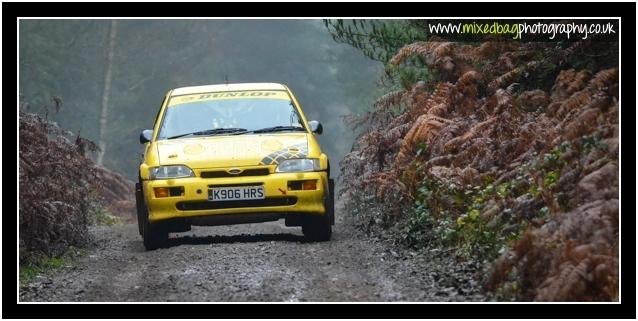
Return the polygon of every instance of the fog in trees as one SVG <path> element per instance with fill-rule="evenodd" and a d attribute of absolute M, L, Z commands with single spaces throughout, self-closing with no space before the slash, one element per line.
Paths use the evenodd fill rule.
<path fill-rule="evenodd" d="M 325 132 L 318 139 L 333 162 L 332 175 L 340 173 L 336 165 L 352 144 L 355 134 L 343 124 L 340 115 L 361 113 L 373 102 L 376 94 L 375 82 L 383 68 L 382 63 L 369 59 L 348 44 L 335 43 L 320 20 L 119 20 L 115 23 L 110 20 L 21 20 L 19 27 L 19 86 L 22 99 L 31 111 L 44 115 L 66 129 L 99 143 L 104 152 L 102 163 L 135 179 L 142 151 L 138 138 L 140 130 L 151 128 L 165 92 L 176 87 L 231 82 L 279 82 L 287 84 L 297 96 L 308 119 L 321 120 Z"/>

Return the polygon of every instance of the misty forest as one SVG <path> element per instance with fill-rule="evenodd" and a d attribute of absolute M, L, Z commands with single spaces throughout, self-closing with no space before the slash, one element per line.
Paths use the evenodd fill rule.
<path fill-rule="evenodd" d="M 19 24 L 19 281 L 20 301 L 619 301 L 619 43 L 587 40 L 567 42 L 451 41 L 428 34 L 423 21 L 383 20 L 21 20 Z M 285 84 L 295 93 L 308 120 L 320 120 L 324 129 L 317 139 L 333 165 L 330 173 L 337 179 L 336 222 L 331 242 L 304 243 L 296 229 L 284 227 L 283 222 L 198 228 L 171 236 L 169 247 L 145 253 L 137 231 L 134 187 L 145 146 L 139 143 L 140 131 L 151 128 L 167 91 L 183 86 L 274 81 Z"/>

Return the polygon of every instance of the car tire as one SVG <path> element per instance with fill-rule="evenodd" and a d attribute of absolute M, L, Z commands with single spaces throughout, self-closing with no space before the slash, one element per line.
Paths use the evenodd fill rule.
<path fill-rule="evenodd" d="M 142 237 L 143 235 L 143 229 L 144 219 L 148 214 L 148 213 L 144 200 L 141 185 L 140 183 L 136 183 L 135 188 L 136 188 L 135 192 L 137 219 L 139 233 Z"/>
<path fill-rule="evenodd" d="M 335 224 L 335 208 L 334 210 L 335 205 L 334 198 L 335 200 L 334 187 L 334 179 L 329 179 L 329 201 L 327 209 L 329 209 L 330 219 L 330 224 L 333 225 Z"/>
<path fill-rule="evenodd" d="M 168 240 L 168 231 L 165 225 L 161 223 L 150 223 L 147 218 L 144 219 L 143 234 L 143 242 L 146 250 L 154 250 L 159 248 L 166 247 Z"/>
<path fill-rule="evenodd" d="M 140 183 L 136 183 L 136 202 L 138 226 L 139 233 L 142 236 L 144 245 L 147 250 L 154 250 L 161 247 L 165 247 L 168 242 L 168 230 L 165 224 L 159 223 L 151 224 L 148 220 L 148 210 L 144 202 L 142 190 Z"/>
<path fill-rule="evenodd" d="M 333 188 L 334 184 L 329 184 L 329 194 L 324 201 L 324 205 L 326 210 L 324 215 L 307 217 L 302 226 L 302 231 L 307 241 L 318 242 L 326 241 L 330 240 L 332 232 L 332 227 L 334 220 L 334 199 Z"/>

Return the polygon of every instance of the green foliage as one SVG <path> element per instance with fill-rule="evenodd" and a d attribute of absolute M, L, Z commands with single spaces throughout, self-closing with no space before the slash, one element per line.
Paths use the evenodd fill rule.
<path fill-rule="evenodd" d="M 432 239 L 428 232 L 432 227 L 435 221 L 431 214 L 431 211 L 429 203 L 433 194 L 435 186 L 428 180 L 424 180 L 420 186 L 417 189 L 415 197 L 415 206 L 413 214 L 408 223 L 405 237 L 408 244 L 418 247 Z"/>
<path fill-rule="evenodd" d="M 544 185 L 546 188 L 550 188 L 554 186 L 558 180 L 559 178 L 559 174 L 555 171 L 549 171 L 545 176 L 544 181 Z"/>
<path fill-rule="evenodd" d="M 360 50 L 363 54 L 372 59 L 383 62 L 388 62 L 397 52 L 402 46 L 418 41 L 425 41 L 427 37 L 423 29 L 416 27 L 407 20 L 375 20 L 355 19 L 347 21 L 340 19 L 325 19 L 323 23 L 335 41 L 348 44 Z"/>
<path fill-rule="evenodd" d="M 531 184 L 528 190 L 528 193 L 534 197 L 538 197 L 539 196 L 541 191 L 542 191 L 542 188 L 539 188 L 537 184 Z"/>
<path fill-rule="evenodd" d="M 498 236 L 496 229 L 489 228 L 486 221 L 481 219 L 479 210 L 473 209 L 467 213 L 459 217 L 457 220 L 456 234 L 459 251 L 463 256 L 473 256 L 482 259 L 490 260 L 494 258 L 503 244 L 503 239 Z"/>
<path fill-rule="evenodd" d="M 398 90 L 396 89 L 410 90 L 418 81 L 427 81 L 433 79 L 431 72 L 421 60 L 420 55 L 406 59 L 407 63 L 402 64 L 398 66 L 396 65 L 387 64 L 385 74 L 382 80 L 382 84 L 388 88 L 387 90 Z"/>
<path fill-rule="evenodd" d="M 499 185 L 497 189 L 497 193 L 502 199 L 507 198 L 512 188 L 512 183 L 508 181 Z"/>
<path fill-rule="evenodd" d="M 603 141 L 599 135 L 596 134 L 592 135 L 588 135 L 581 137 L 581 143 L 583 154 L 587 154 L 594 151 L 598 152 L 607 150 L 607 144 Z"/>
<path fill-rule="evenodd" d="M 412 216 L 409 220 L 405 238 L 408 244 L 417 248 L 428 245 L 433 245 L 454 249 L 456 254 L 468 258 L 476 258 L 482 261 L 490 261 L 494 259 L 516 241 L 529 225 L 524 221 L 515 224 L 516 214 L 510 208 L 492 209 L 490 215 L 484 214 L 499 202 L 525 194 L 530 187 L 531 175 L 522 172 L 518 176 L 511 180 L 495 186 L 490 179 L 486 179 L 487 184 L 476 186 L 443 186 L 435 181 L 425 178 L 416 190 L 415 195 L 415 204 Z M 534 216 L 544 220 L 548 213 L 548 208 L 544 207 Z M 454 206 L 444 205 L 440 202 L 445 199 L 454 200 Z"/>
<path fill-rule="evenodd" d="M 109 226 L 116 225 L 121 225 L 123 222 L 121 218 L 117 216 L 114 215 L 106 209 L 104 208 L 100 208 L 95 212 L 94 219 L 96 224 L 101 225 L 105 225 Z"/>
<path fill-rule="evenodd" d="M 416 144 L 417 150 L 416 149 L 416 154 L 417 158 L 419 156 L 427 150 L 427 144 L 423 142 Z"/>
<path fill-rule="evenodd" d="M 563 166 L 563 162 L 561 159 L 561 157 L 567 150 L 573 148 L 569 142 L 565 142 L 555 147 L 548 153 L 544 155 L 542 164 L 540 165 L 540 169 L 549 170 L 555 169 L 559 168 Z"/>
<path fill-rule="evenodd" d="M 51 257 L 45 257 L 35 262 L 19 265 L 19 283 L 21 287 L 27 284 L 39 275 L 46 274 L 51 272 L 68 266 L 87 253 L 86 249 L 77 248 L 73 246 L 69 246 L 65 252 L 57 256 Z"/>
<path fill-rule="evenodd" d="M 491 183 L 484 187 L 476 186 L 466 191 L 467 198 L 466 209 L 456 220 L 455 235 L 455 242 L 458 249 L 458 253 L 466 257 L 475 257 L 481 260 L 492 260 L 505 249 L 507 243 L 513 239 L 518 237 L 518 233 L 503 233 L 503 225 L 501 221 L 496 224 L 490 224 L 491 218 L 480 215 L 485 210 L 487 199 L 493 199 L 497 195 L 502 198 L 507 197 L 511 190 L 513 184 L 510 182 L 499 185 L 496 189 Z M 506 209 L 502 211 L 506 213 L 510 210 Z"/>
<path fill-rule="evenodd" d="M 427 37 L 424 27 L 415 21 L 405 20 L 373 20 L 357 19 L 348 21 L 339 19 L 334 20 L 324 19 L 324 25 L 335 41 L 348 44 L 359 50 L 368 58 L 385 63 L 386 68 L 385 77 L 380 80 L 386 91 L 401 89 L 409 90 L 419 81 L 426 81 L 431 79 L 430 71 L 420 56 L 411 57 L 398 66 L 388 64 L 392 57 L 404 46 L 419 41 L 425 41 Z"/>

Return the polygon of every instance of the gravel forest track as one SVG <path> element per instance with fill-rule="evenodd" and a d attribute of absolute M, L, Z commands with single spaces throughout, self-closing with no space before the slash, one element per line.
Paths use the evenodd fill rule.
<path fill-rule="evenodd" d="M 195 227 L 189 232 L 171 234 L 170 247 L 151 251 L 145 251 L 135 224 L 93 227 L 95 245 L 90 248 L 87 254 L 68 266 L 37 277 L 19 290 L 19 301 L 100 301 L 292 301 L 485 301 L 474 281 L 465 279 L 450 286 L 449 278 L 453 270 L 431 268 L 432 262 L 420 254 L 391 247 L 387 242 L 368 237 L 357 231 L 337 213 L 337 220 L 331 241 L 318 243 L 305 242 L 299 228 L 285 227 L 282 221 L 256 224 L 210 227 Z"/>

